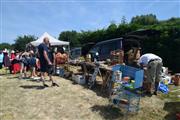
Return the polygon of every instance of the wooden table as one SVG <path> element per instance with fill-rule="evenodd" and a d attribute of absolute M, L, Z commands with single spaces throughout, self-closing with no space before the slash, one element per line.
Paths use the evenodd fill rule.
<path fill-rule="evenodd" d="M 101 89 L 102 91 L 106 88 L 109 81 L 111 80 L 112 76 L 112 67 L 101 64 L 100 63 L 99 69 L 101 73 L 102 81 L 102 85 Z M 85 76 L 86 75 L 92 74 L 93 69 L 96 67 L 95 63 L 85 62 L 81 62 L 80 65 Z"/>

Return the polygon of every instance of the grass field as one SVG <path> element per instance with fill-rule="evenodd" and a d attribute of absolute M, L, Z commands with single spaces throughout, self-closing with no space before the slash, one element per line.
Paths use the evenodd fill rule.
<path fill-rule="evenodd" d="M 103 95 L 100 91 L 96 90 L 90 90 L 82 86 L 75 84 L 71 81 L 58 77 L 53 77 L 60 86 L 61 87 L 50 87 L 43 89 L 42 87 L 42 83 L 37 81 L 27 80 L 21 80 L 16 77 L 19 75 L 11 75 L 7 74 L 9 75 L 4 75 L 0 76 L 0 120 L 100 120 L 125 119 L 125 118 L 120 110 L 109 105 L 109 101 L 106 95 Z M 129 120 L 171 120 L 175 119 L 175 113 L 179 111 L 180 113 L 180 98 L 177 96 L 180 95 L 180 91 L 178 91 L 180 87 L 171 86 L 170 89 L 172 90 L 177 90 L 176 92 L 171 92 L 167 95 L 162 95 L 161 92 L 159 96 L 145 97 L 141 97 L 140 110 L 137 114 L 130 114 L 128 117 Z M 50 82 L 47 81 L 47 84 L 50 85 Z"/>

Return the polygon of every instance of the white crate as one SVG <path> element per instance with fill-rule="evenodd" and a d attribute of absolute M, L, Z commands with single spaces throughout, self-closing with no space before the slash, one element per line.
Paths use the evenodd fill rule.
<path fill-rule="evenodd" d="M 77 83 L 81 85 L 84 85 L 86 82 L 85 77 L 82 75 L 72 75 L 72 80 L 73 80 Z"/>

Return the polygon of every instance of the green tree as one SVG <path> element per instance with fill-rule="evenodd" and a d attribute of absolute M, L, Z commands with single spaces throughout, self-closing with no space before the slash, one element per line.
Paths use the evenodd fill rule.
<path fill-rule="evenodd" d="M 59 40 L 66 41 L 70 42 L 70 46 L 73 47 L 75 47 L 80 46 L 79 37 L 79 33 L 75 32 L 77 31 L 71 30 L 73 31 L 65 31 L 61 32 L 58 38 Z"/>
<path fill-rule="evenodd" d="M 0 46 L 0 50 L 2 50 L 6 48 L 7 49 L 11 49 L 11 44 L 7 43 L 1 43 Z"/>
<path fill-rule="evenodd" d="M 126 24 L 127 22 L 126 17 L 124 15 L 121 20 L 121 24 Z"/>
<path fill-rule="evenodd" d="M 106 28 L 96 30 L 92 31 L 83 31 L 79 32 L 73 31 L 65 31 L 60 34 L 59 37 L 60 40 L 69 41 L 71 46 L 81 46 L 89 42 L 93 42 L 95 43 L 109 39 L 115 38 L 122 37 L 127 34 L 135 31 L 139 31 L 139 29 L 150 30 L 158 31 L 159 32 L 156 36 L 153 32 L 151 35 L 146 35 L 146 33 L 141 33 L 140 36 L 141 40 L 140 40 L 143 54 L 144 53 L 148 53 L 150 52 L 158 55 L 163 58 L 164 67 L 165 66 L 169 67 L 169 69 L 174 71 L 175 72 L 180 72 L 178 67 L 180 66 L 180 46 L 180 18 L 171 18 L 168 20 L 158 21 L 155 15 L 151 14 L 147 14 L 149 15 L 144 15 L 136 16 L 132 18 L 130 23 L 126 23 L 125 17 L 123 17 L 119 24 L 120 25 L 118 25 L 113 22 L 111 22 L 109 26 Z"/>
<path fill-rule="evenodd" d="M 108 27 L 106 30 L 106 33 L 105 38 L 107 39 L 111 39 L 116 37 L 117 26 L 113 21 Z"/>
<path fill-rule="evenodd" d="M 136 16 L 132 18 L 131 23 L 133 23 L 143 25 L 152 25 L 158 23 L 158 21 L 156 17 L 156 15 L 150 14 L 146 15 Z"/>
<path fill-rule="evenodd" d="M 37 39 L 35 36 L 31 35 L 25 35 L 23 36 L 18 36 L 15 40 L 15 44 L 13 44 L 14 49 L 20 51 L 25 51 L 26 45 L 27 44 Z"/>

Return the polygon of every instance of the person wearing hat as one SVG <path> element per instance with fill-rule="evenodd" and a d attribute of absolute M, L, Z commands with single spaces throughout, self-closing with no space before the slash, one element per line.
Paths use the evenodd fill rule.
<path fill-rule="evenodd" d="M 13 50 L 11 51 L 10 60 L 13 61 L 15 59 L 16 55 L 15 56 L 15 51 Z"/>
<path fill-rule="evenodd" d="M 147 53 L 147 54 L 142 55 L 139 60 L 139 64 L 142 66 L 148 68 L 146 69 L 147 71 L 147 75 L 148 89 L 146 93 L 151 95 L 152 94 L 151 91 L 152 85 L 154 85 L 154 95 L 157 95 L 157 92 L 160 80 L 161 80 L 162 68 L 163 64 L 162 62 L 162 58 L 160 58 L 160 57 L 156 55 L 151 53 Z"/>

